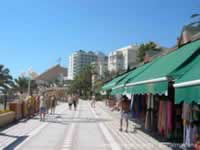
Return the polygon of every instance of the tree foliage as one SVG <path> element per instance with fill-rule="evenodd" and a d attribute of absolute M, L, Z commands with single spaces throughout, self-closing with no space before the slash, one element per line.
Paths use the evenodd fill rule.
<path fill-rule="evenodd" d="M 140 45 L 138 52 L 137 58 L 138 56 L 138 61 L 140 62 L 144 61 L 145 53 L 150 50 L 155 50 L 156 51 L 161 50 L 161 49 L 157 47 L 156 43 L 155 43 L 151 41 L 152 42 L 149 42 L 145 44 L 144 43 Z"/>
<path fill-rule="evenodd" d="M 6 109 L 7 105 L 7 95 L 8 97 L 11 93 L 12 88 L 13 84 L 12 77 L 10 74 L 10 73 L 9 69 L 4 67 L 4 65 L 0 65 L 0 90 L 3 95 L 4 93 L 4 109 Z"/>
<path fill-rule="evenodd" d="M 23 93 L 27 92 L 28 86 L 28 78 L 24 77 L 17 77 L 19 78 L 15 79 L 15 83 L 14 88 L 16 91 L 23 92 Z"/>
<path fill-rule="evenodd" d="M 15 91 L 22 92 L 22 93 L 26 93 L 28 90 L 29 78 L 25 77 L 17 77 L 19 78 L 15 79 L 15 83 L 13 89 L 14 87 Z M 31 90 L 36 90 L 37 89 L 37 85 L 35 81 L 33 79 L 31 82 Z"/>
<path fill-rule="evenodd" d="M 93 69 L 91 65 L 86 65 L 79 73 L 71 83 L 69 87 L 69 91 L 67 91 L 71 94 L 75 94 L 74 93 L 78 94 L 82 96 L 90 96 L 92 92 L 92 77 Z"/>
<path fill-rule="evenodd" d="M 0 65 L 0 91 L 4 93 L 5 93 L 12 87 L 13 83 L 12 76 L 11 77 L 10 72 L 8 68 L 4 68 L 4 65 Z"/>

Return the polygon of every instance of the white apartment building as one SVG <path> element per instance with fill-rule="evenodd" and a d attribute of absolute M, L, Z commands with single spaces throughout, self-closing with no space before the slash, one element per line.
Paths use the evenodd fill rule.
<path fill-rule="evenodd" d="M 82 51 L 84 50 L 80 50 L 75 52 L 69 57 L 68 75 L 68 79 L 73 80 L 78 73 L 82 70 L 85 65 L 90 64 L 93 62 L 95 62 L 97 59 L 97 57 L 95 53 L 90 51 L 88 52 Z"/>
<path fill-rule="evenodd" d="M 127 70 L 129 66 L 132 66 L 136 64 L 137 62 L 137 54 L 139 47 L 139 45 L 129 45 L 129 46 L 122 48 L 116 50 L 116 51 L 109 53 L 108 60 L 108 69 L 110 72 L 114 71 L 112 72 L 117 72 L 121 70 Z"/>
<path fill-rule="evenodd" d="M 108 58 L 105 54 L 101 52 L 98 52 L 96 53 L 97 59 L 95 62 L 92 62 L 93 67 L 95 67 L 95 71 L 99 77 L 103 77 L 105 73 L 108 69 Z"/>

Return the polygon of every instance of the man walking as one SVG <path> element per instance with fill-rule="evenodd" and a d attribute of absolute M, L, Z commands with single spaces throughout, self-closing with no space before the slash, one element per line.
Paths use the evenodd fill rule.
<path fill-rule="evenodd" d="M 95 96 L 92 96 L 92 98 L 91 105 L 94 109 L 96 105 L 94 104 L 96 104 L 96 100 Z"/>
<path fill-rule="evenodd" d="M 78 96 L 76 95 L 73 96 L 73 103 L 75 112 L 76 111 L 78 102 Z"/>
<path fill-rule="evenodd" d="M 42 94 L 39 99 L 40 101 L 40 121 L 45 121 L 46 109 L 46 99 L 44 98 L 44 94 Z"/>
<path fill-rule="evenodd" d="M 51 114 L 54 114 L 55 113 L 56 103 L 56 98 L 54 94 L 52 97 L 51 95 L 51 103 L 50 101 L 51 107 Z"/>
<path fill-rule="evenodd" d="M 123 120 L 125 120 L 126 124 L 126 128 L 125 132 L 128 132 L 128 114 L 130 110 L 130 103 L 127 97 L 128 96 L 122 96 L 122 99 L 119 105 L 120 105 L 121 114 L 120 125 L 120 129 L 118 130 L 123 131 Z"/>

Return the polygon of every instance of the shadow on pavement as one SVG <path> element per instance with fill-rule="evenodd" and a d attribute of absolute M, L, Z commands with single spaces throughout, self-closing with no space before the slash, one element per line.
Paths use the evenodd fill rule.
<path fill-rule="evenodd" d="M 108 119 L 100 118 L 96 119 L 98 118 L 83 117 L 76 117 L 78 118 L 71 117 L 55 116 L 48 116 L 45 121 L 45 122 L 54 123 L 59 123 L 64 125 L 72 123 L 97 123 L 111 121 Z"/>
<path fill-rule="evenodd" d="M 13 150 L 21 143 L 29 136 L 15 136 L 2 133 L 0 133 L 0 136 L 5 136 L 17 139 L 15 140 L 10 144 L 8 144 L 10 145 L 2 149 L 5 150 Z"/>

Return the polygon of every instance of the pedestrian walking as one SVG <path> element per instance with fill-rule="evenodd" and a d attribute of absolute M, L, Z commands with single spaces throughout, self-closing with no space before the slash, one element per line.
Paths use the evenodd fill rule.
<path fill-rule="evenodd" d="M 95 108 L 96 106 L 96 97 L 94 96 L 92 96 L 91 107 Z"/>
<path fill-rule="evenodd" d="M 76 111 L 78 102 L 78 98 L 79 99 L 77 95 L 74 95 L 72 99 L 73 101 L 74 110 Z"/>
<path fill-rule="evenodd" d="M 50 104 L 50 96 L 46 93 L 44 97 L 46 104 L 46 114 L 49 114 Z"/>
<path fill-rule="evenodd" d="M 56 105 L 56 98 L 54 94 L 52 97 L 51 95 L 51 107 L 50 105 L 51 109 L 51 114 L 54 114 L 55 113 Z"/>
<path fill-rule="evenodd" d="M 46 101 L 43 94 L 42 96 L 41 94 L 39 101 L 40 99 L 40 111 L 39 109 L 40 115 L 40 121 L 45 121 L 46 109 Z"/>
<path fill-rule="evenodd" d="M 126 127 L 125 132 L 128 132 L 128 114 L 130 111 L 130 103 L 127 97 L 126 96 L 122 96 L 122 98 L 119 105 L 120 107 L 121 112 L 120 125 L 120 129 L 118 130 L 123 131 L 123 121 L 124 119 L 126 123 Z"/>
<path fill-rule="evenodd" d="M 73 102 L 73 98 L 71 94 L 68 98 L 68 102 L 69 110 L 71 110 Z"/>
<path fill-rule="evenodd" d="M 27 97 L 27 102 L 28 114 L 28 118 L 29 118 L 33 117 L 34 113 L 34 109 L 35 101 L 33 95 L 32 97 L 32 93 L 31 92 L 30 96 Z"/>

